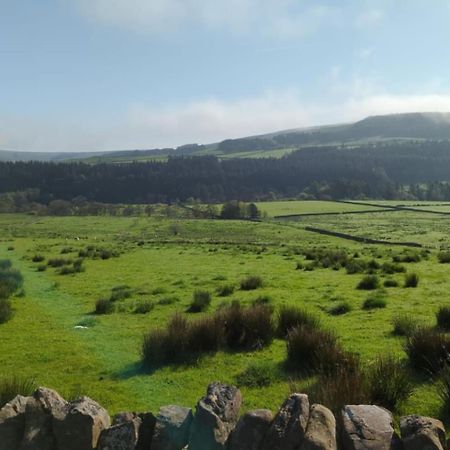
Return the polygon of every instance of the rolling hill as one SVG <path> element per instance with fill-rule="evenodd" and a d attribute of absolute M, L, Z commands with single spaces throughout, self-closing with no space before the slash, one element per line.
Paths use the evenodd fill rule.
<path fill-rule="evenodd" d="M 293 150 L 306 146 L 320 146 L 332 144 L 345 146 L 374 141 L 389 140 L 450 140 L 450 113 L 431 113 L 411 113 L 371 116 L 353 123 L 332 125 L 280 131 L 262 135 L 233 139 L 228 139 L 221 142 L 206 145 L 190 144 L 175 148 L 140 150 L 123 150 L 107 152 L 75 152 L 71 153 L 53 152 L 25 152 L 0 150 L 0 161 L 53 161 L 57 162 L 70 161 L 81 161 L 90 163 L 111 162 L 124 162 L 158 160 L 164 160 L 170 155 L 205 155 L 212 154 L 225 159 L 247 157 L 279 157 Z"/>

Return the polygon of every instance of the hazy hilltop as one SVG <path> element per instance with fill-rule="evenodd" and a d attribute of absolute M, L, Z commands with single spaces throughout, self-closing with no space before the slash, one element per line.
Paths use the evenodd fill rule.
<path fill-rule="evenodd" d="M 100 162 L 120 162 L 143 161 L 154 159 L 163 159 L 170 155 L 205 155 L 212 154 L 223 158 L 238 157 L 252 157 L 281 156 L 287 152 L 305 146 L 319 146 L 333 144 L 347 145 L 362 142 L 367 142 L 385 140 L 450 140 L 450 113 L 427 112 L 429 113 L 410 113 L 370 116 L 354 123 L 320 126 L 308 128 L 279 131 L 257 136 L 252 136 L 234 139 L 228 139 L 221 142 L 207 145 L 190 144 L 174 148 L 139 150 L 123 150 L 107 152 L 27 152 L 0 150 L 0 161 L 81 161 L 93 163 Z"/>

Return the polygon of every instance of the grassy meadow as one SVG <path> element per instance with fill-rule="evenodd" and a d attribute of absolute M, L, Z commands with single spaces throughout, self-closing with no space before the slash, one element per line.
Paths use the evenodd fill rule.
<path fill-rule="evenodd" d="M 123 410 L 155 410 L 163 404 L 195 405 L 208 383 L 215 380 L 237 384 L 248 367 L 261 364 L 274 376 L 262 387 L 242 386 L 245 409 L 259 407 L 275 410 L 289 393 L 292 384 L 306 389 L 315 379 L 285 369 L 286 345 L 285 340 L 275 339 L 270 346 L 254 351 L 222 351 L 205 355 L 194 362 L 144 369 L 141 363 L 141 349 L 144 333 L 165 325 L 177 311 L 191 320 L 211 314 L 233 299 L 247 306 L 259 299 L 270 303 L 276 311 L 283 305 L 301 306 L 320 317 L 324 327 L 335 331 L 345 349 L 359 354 L 367 366 L 380 354 L 390 354 L 405 359 L 404 337 L 393 335 L 392 317 L 411 313 L 425 324 L 434 325 L 436 312 L 440 306 L 450 305 L 450 265 L 438 263 L 438 252 L 449 247 L 450 217 L 425 212 L 395 211 L 339 215 L 340 212 L 361 211 L 365 206 L 325 202 L 296 202 L 257 204 L 268 216 L 330 212 L 338 214 L 278 221 L 269 218 L 261 222 L 180 219 L 157 217 L 40 217 L 28 215 L 0 214 L 0 259 L 9 259 L 24 277 L 24 287 L 12 299 L 15 314 L 9 322 L 0 325 L 0 378 L 15 375 L 34 379 L 37 384 L 53 387 L 70 399 L 80 393 L 93 397 L 114 413 Z M 371 292 L 356 289 L 364 273 L 349 274 L 338 264 L 316 265 L 307 252 L 319 250 L 343 253 L 351 258 L 369 261 L 375 267 L 398 259 L 406 272 L 390 273 L 376 272 L 382 285 L 386 279 L 397 281 L 398 286 L 378 289 L 386 303 L 385 307 L 366 309 L 362 307 Z M 434 379 L 411 371 L 415 391 L 398 412 L 440 416 L 441 403 Z M 308 232 L 304 226 L 311 226 L 389 241 L 412 241 L 424 245 L 419 250 L 398 246 L 369 245 Z M 194 292 L 200 289 L 210 292 L 213 300 L 206 311 L 195 314 L 188 311 Z M 107 299 L 118 292 L 126 292 L 114 301 L 115 311 L 110 314 L 93 314 L 98 299 Z M 262 277 L 263 287 L 248 291 L 240 289 L 240 280 L 252 275 Z M 407 273 L 417 273 L 420 282 L 415 289 L 402 287 Z M 81 257 L 83 270 L 63 275 L 60 271 Z M 331 314 L 333 308 L 345 301 L 350 310 L 338 315 Z M 218 296 L 217 291 L 225 285 L 231 286 L 229 296 Z"/>

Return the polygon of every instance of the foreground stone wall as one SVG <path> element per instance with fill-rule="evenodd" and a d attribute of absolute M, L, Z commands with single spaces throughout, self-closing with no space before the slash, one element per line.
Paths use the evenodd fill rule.
<path fill-rule="evenodd" d="M 195 412 L 188 408 L 173 405 L 162 407 L 157 414 L 124 412 L 117 415 L 111 420 L 106 410 L 86 396 L 72 402 L 67 402 L 55 391 L 45 388 L 39 388 L 29 397 L 18 396 L 0 410 L 0 450 L 180 450 L 186 448 L 193 450 L 360 450 L 368 449 L 379 450 L 399 449 L 412 450 L 447 450 L 444 425 L 439 420 L 418 416 L 403 417 L 400 422 L 400 436 L 394 431 L 392 413 L 376 405 L 347 405 L 337 418 L 324 405 L 310 404 L 307 394 L 291 394 L 275 415 L 270 410 L 254 410 L 239 416 L 243 396 L 236 387 L 215 383 L 208 386 L 206 394 L 198 403 Z"/>

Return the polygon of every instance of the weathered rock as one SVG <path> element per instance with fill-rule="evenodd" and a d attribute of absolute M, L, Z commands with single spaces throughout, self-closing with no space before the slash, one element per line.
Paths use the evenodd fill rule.
<path fill-rule="evenodd" d="M 344 448 L 350 450 L 387 450 L 401 448 L 401 443 L 393 428 L 393 423 L 392 414 L 385 409 L 374 405 L 350 405 L 345 407 L 342 413 L 342 439 Z"/>
<path fill-rule="evenodd" d="M 67 411 L 67 402 L 55 391 L 41 387 L 34 392 L 32 397 L 28 397 L 25 410 L 25 426 L 23 439 L 19 447 L 20 450 L 56 450 L 56 443 L 53 431 L 53 423 L 55 419 L 60 420 L 64 418 Z"/>
<path fill-rule="evenodd" d="M 193 419 L 192 409 L 172 405 L 161 407 L 158 414 L 156 417 L 156 423 L 155 430 L 152 442 L 152 450 L 181 450 L 188 444 L 190 427 Z"/>
<path fill-rule="evenodd" d="M 67 405 L 66 415 L 60 418 L 56 417 L 53 422 L 54 427 L 54 431 L 58 446 L 58 450 L 92 450 L 96 448 L 99 437 L 102 431 L 110 426 L 110 418 L 106 410 L 94 401 L 87 397 L 83 397 Z"/>
<path fill-rule="evenodd" d="M 411 416 L 401 417 L 400 424 L 401 434 L 405 450 L 442 450 L 446 449 L 446 436 L 444 427 L 441 421 L 427 417 L 412 415 Z"/>
<path fill-rule="evenodd" d="M 304 439 L 309 417 L 309 403 L 308 396 L 304 394 L 292 394 L 284 403 L 275 418 L 265 438 L 262 446 L 262 450 L 286 450 L 297 449 L 302 443 Z"/>
<path fill-rule="evenodd" d="M 313 404 L 310 409 L 309 418 L 305 435 L 301 450 L 337 450 L 336 435 L 336 421 L 332 412 L 327 408 L 318 404 Z"/>
<path fill-rule="evenodd" d="M 28 398 L 18 395 L 12 401 L 6 404 L 0 411 L 0 450 L 16 450 L 18 449 L 24 433 L 25 425 L 25 411 Z"/>
<path fill-rule="evenodd" d="M 233 386 L 229 386 L 218 383 L 208 385 L 207 394 L 198 402 L 195 417 L 192 423 L 189 439 L 189 450 L 222 450 L 226 448 L 226 443 L 230 433 L 236 425 L 242 400 L 240 390 Z"/>
<path fill-rule="evenodd" d="M 116 425 L 102 431 L 98 443 L 97 450 L 136 450 L 136 448 L 139 436 L 139 429 L 142 424 L 142 421 L 138 416 L 133 419 Z"/>
<path fill-rule="evenodd" d="M 154 431 L 156 420 L 155 416 L 151 413 L 122 412 L 113 417 L 113 426 L 124 424 L 131 422 L 138 423 L 138 437 L 137 442 L 135 445 L 135 450 L 148 450 L 151 448 Z"/>
<path fill-rule="evenodd" d="M 271 425 L 274 416 L 270 410 L 261 409 L 248 412 L 241 417 L 230 437 L 228 448 L 230 450 L 258 450 L 262 443 L 263 439 Z"/>

